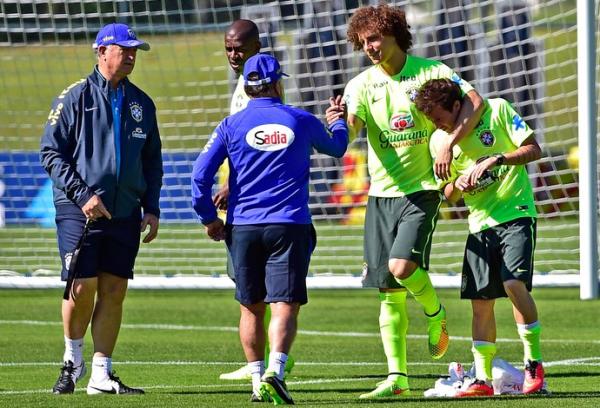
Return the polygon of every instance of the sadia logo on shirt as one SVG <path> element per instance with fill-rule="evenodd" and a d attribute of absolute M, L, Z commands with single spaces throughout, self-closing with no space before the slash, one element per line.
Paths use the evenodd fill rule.
<path fill-rule="evenodd" d="M 295 136 L 292 130 L 285 126 L 277 124 L 265 124 L 252 128 L 246 135 L 246 142 L 252 147 L 258 150 L 267 151 L 275 151 L 283 149 L 289 146 L 294 141 Z"/>
<path fill-rule="evenodd" d="M 390 129 L 397 131 L 403 131 L 407 129 L 415 126 L 415 124 L 411 114 L 406 112 L 400 112 L 400 113 L 393 115 L 390 121 Z"/>

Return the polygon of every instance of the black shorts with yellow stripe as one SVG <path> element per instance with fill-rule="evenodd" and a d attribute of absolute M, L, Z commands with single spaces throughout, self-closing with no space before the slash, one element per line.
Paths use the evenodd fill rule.
<path fill-rule="evenodd" d="M 401 197 L 377 197 L 369 196 L 365 221 L 364 246 L 363 287 L 387 288 L 403 288 L 394 278 L 389 270 L 388 263 L 391 258 L 411 260 L 424 269 L 428 270 L 432 236 L 436 226 L 441 199 L 441 193 L 436 190 L 424 190 Z"/>
<path fill-rule="evenodd" d="M 461 294 L 461 299 L 493 299 L 507 296 L 503 283 L 506 281 L 516 279 L 524 282 L 528 290 L 532 290 L 532 283 L 534 256 L 536 240 L 536 218 L 525 217 L 509 221 L 473 234 L 468 235 L 465 250 L 463 264 Z"/>

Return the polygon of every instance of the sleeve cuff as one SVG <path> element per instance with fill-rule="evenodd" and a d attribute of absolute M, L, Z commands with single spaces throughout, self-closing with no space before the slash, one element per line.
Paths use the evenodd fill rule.
<path fill-rule="evenodd" d="M 81 195 L 79 199 L 76 200 L 77 205 L 81 208 L 90 200 L 95 193 L 94 191 L 88 188 L 85 193 Z"/>

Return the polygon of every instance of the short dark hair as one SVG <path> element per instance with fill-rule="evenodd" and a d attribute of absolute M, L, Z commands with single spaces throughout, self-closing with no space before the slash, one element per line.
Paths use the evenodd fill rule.
<path fill-rule="evenodd" d="M 406 20 L 405 12 L 399 8 L 391 7 L 386 4 L 381 4 L 377 6 L 360 7 L 351 17 L 348 26 L 347 35 L 348 41 L 352 43 L 355 50 L 361 50 L 363 46 L 358 35 L 367 31 L 378 33 L 382 35 L 390 35 L 394 36 L 398 45 L 404 52 L 408 52 L 412 45 L 412 36 L 409 30 L 410 28 Z"/>
<path fill-rule="evenodd" d="M 267 83 L 259 85 L 244 85 L 244 90 L 247 95 L 252 98 L 264 97 L 268 97 L 272 94 L 272 90 L 276 86 L 277 82 L 272 83 Z M 255 81 L 260 79 L 260 75 L 256 72 L 252 72 L 247 76 L 246 80 Z"/>
<path fill-rule="evenodd" d="M 417 108 L 426 114 L 429 114 L 435 106 L 440 106 L 445 110 L 451 112 L 453 108 L 454 104 L 457 100 L 462 102 L 463 98 L 460 87 L 457 83 L 447 78 L 441 79 L 432 79 L 428 81 L 419 89 L 414 102 Z"/>

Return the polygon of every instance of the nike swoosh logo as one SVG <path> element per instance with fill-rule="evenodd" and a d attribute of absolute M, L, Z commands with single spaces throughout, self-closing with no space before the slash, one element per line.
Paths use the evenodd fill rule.
<path fill-rule="evenodd" d="M 87 112 L 98 109 L 98 107 L 89 107 L 91 108 L 86 107 L 84 108 L 86 112 Z"/>
<path fill-rule="evenodd" d="M 372 103 L 375 103 L 384 98 L 382 97 L 384 96 L 381 96 L 377 98 L 375 97 L 372 98 Z"/>
<path fill-rule="evenodd" d="M 116 390 L 113 388 L 109 389 L 111 390 L 106 390 L 98 388 L 91 386 L 89 387 L 91 388 L 101 392 L 109 394 L 117 394 L 117 390 Z"/>
<path fill-rule="evenodd" d="M 417 251 L 414 249 L 411 250 L 411 251 L 413 254 L 417 254 L 418 255 L 422 253 L 423 252 Z"/>

